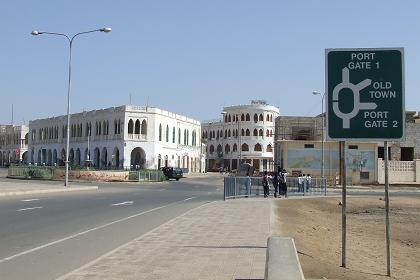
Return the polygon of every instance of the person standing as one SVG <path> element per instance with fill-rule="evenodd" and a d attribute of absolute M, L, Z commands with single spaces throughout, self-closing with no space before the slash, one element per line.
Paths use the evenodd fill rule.
<path fill-rule="evenodd" d="M 285 169 L 282 169 L 281 173 L 280 171 L 280 179 L 279 177 L 280 184 L 280 188 L 283 194 L 287 197 L 287 176 L 288 174 L 286 170 Z"/>
<path fill-rule="evenodd" d="M 264 171 L 262 179 L 262 183 L 264 192 L 264 197 L 268 197 L 269 195 L 269 188 L 268 175 L 267 171 Z"/>
<path fill-rule="evenodd" d="M 278 193 L 280 196 L 279 184 L 279 177 L 277 173 L 275 171 L 272 178 L 272 181 L 274 189 L 274 197 L 278 197 L 277 196 Z"/>

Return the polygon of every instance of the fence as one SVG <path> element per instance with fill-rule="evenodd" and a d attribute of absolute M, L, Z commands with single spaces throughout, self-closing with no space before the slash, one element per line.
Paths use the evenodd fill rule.
<path fill-rule="evenodd" d="M 29 167 L 12 166 L 8 168 L 8 177 L 17 178 L 23 178 L 28 179 L 26 178 L 39 179 L 52 179 L 54 175 L 54 168 L 50 167 L 37 167 L 33 166 Z"/>
<path fill-rule="evenodd" d="M 226 176 L 224 179 L 224 199 L 258 196 L 263 194 L 262 177 L 246 177 Z M 325 195 L 326 195 L 326 178 L 306 178 L 288 177 L 286 181 L 287 189 L 287 195 L 296 196 Z M 270 193 L 274 193 L 274 187 L 270 182 Z"/>
<path fill-rule="evenodd" d="M 129 174 L 129 178 L 128 176 L 129 181 L 162 181 L 166 178 L 165 177 L 162 171 L 158 170 L 140 170 L 138 171 L 130 171 Z"/>

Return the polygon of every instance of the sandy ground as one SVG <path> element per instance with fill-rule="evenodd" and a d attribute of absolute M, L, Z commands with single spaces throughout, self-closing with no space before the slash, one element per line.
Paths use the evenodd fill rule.
<path fill-rule="evenodd" d="M 338 204 L 340 198 L 277 199 L 272 201 L 274 215 L 272 221 L 272 234 L 294 237 L 304 274 L 306 279 L 390 279 L 386 274 L 385 204 L 383 198 L 379 196 L 375 197 L 347 197 L 347 249 L 346 268 L 341 268 L 341 208 Z M 391 279 L 420 279 L 420 195 L 416 197 L 390 197 L 391 247 Z"/>

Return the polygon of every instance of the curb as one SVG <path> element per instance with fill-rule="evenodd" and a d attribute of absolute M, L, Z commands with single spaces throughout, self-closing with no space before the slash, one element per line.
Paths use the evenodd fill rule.
<path fill-rule="evenodd" d="M 0 197 L 9 196 L 19 195 L 34 194 L 48 193 L 61 192 L 81 191 L 94 190 L 98 190 L 98 186 L 93 186 L 91 187 L 74 187 L 59 189 L 46 189 L 36 190 L 20 191 L 0 192 Z"/>

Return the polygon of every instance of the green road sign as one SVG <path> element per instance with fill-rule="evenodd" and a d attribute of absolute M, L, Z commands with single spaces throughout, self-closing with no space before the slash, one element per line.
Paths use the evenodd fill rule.
<path fill-rule="evenodd" d="M 393 49 L 326 49 L 326 91 L 327 95 L 326 102 L 327 132 L 328 138 L 343 140 L 351 139 L 366 140 L 396 140 L 404 138 L 405 124 L 404 81 L 404 52 L 402 47 Z"/>

